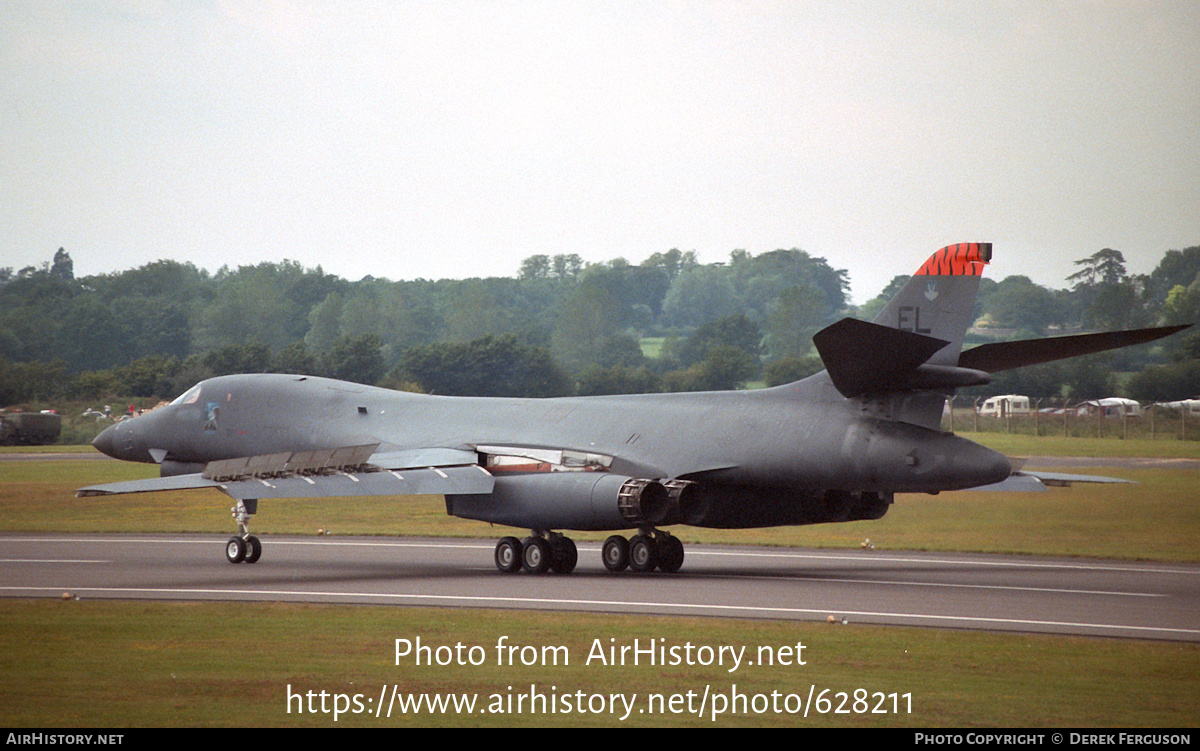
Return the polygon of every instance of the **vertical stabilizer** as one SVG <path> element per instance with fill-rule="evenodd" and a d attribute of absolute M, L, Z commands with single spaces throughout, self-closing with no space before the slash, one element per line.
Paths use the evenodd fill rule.
<path fill-rule="evenodd" d="M 974 305 L 983 268 L 991 259 L 992 243 L 960 243 L 942 248 L 929 257 L 895 298 L 889 302 L 876 318 L 873 323 L 947 341 L 947 345 L 929 358 L 928 364 L 956 366 L 966 331 L 972 322 Z"/>

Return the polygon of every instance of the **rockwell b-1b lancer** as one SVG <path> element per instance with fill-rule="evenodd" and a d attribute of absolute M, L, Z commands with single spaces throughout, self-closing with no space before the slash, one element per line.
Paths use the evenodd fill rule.
<path fill-rule="evenodd" d="M 1006 456 L 939 429 L 945 400 L 955 389 L 987 383 L 993 372 L 1151 341 L 1178 331 L 1183 326 L 990 344 L 962 350 L 983 267 L 992 259 L 990 243 L 961 243 L 936 251 L 872 323 L 845 318 L 813 336 L 826 370 L 798 382 L 763 390 L 542 399 L 448 397 L 413 394 L 304 375 L 231 375 L 204 380 L 168 405 L 109 427 L 94 439 L 97 449 L 118 459 L 158 463 L 162 477 L 83 488 L 80 496 L 214 487 L 233 498 L 238 532 L 225 547 L 230 563 L 259 561 L 263 545 L 247 526 L 262 498 L 442 495 L 449 515 L 531 530 L 525 539 L 506 536 L 495 545 L 495 563 L 502 572 L 572 572 L 578 560 L 577 547 L 563 530 L 636 531 L 630 539 L 615 533 L 602 545 L 602 562 L 610 570 L 678 572 L 684 561 L 684 545 L 665 528 L 678 524 L 717 528 L 745 528 L 876 519 L 885 515 L 896 493 L 927 493 L 990 486 L 1040 487 L 1038 476 L 1015 469 Z M 1100 479 L 1058 475 L 1047 481 Z"/>

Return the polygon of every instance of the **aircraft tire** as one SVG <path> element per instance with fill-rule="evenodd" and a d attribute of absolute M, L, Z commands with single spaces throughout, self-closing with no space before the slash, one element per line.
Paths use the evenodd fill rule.
<path fill-rule="evenodd" d="M 602 560 L 605 566 L 609 571 L 620 572 L 629 566 L 629 543 L 623 536 L 613 535 L 606 539 L 602 547 Z"/>
<path fill-rule="evenodd" d="M 684 546 L 678 538 L 673 536 L 663 536 L 656 541 L 658 559 L 657 564 L 660 570 L 666 573 L 677 573 L 682 566 L 684 559 Z"/>
<path fill-rule="evenodd" d="M 256 563 L 260 559 L 262 552 L 262 542 L 255 536 L 251 535 L 245 539 L 246 551 L 243 561 L 248 564 Z"/>
<path fill-rule="evenodd" d="M 567 574 L 572 573 L 578 563 L 578 554 L 577 547 L 572 539 L 564 536 L 556 538 L 551 544 L 551 553 L 550 568 L 554 573 Z"/>
<path fill-rule="evenodd" d="M 549 543 L 543 537 L 531 536 L 524 540 L 522 548 L 522 561 L 524 570 L 533 574 L 540 574 L 546 572 L 549 568 L 551 560 L 551 551 Z"/>
<path fill-rule="evenodd" d="M 518 538 L 509 536 L 499 540 L 496 546 L 494 557 L 497 568 L 504 573 L 517 573 L 523 566 L 523 547 L 521 542 Z"/>
<path fill-rule="evenodd" d="M 235 564 L 243 561 L 246 554 L 246 545 L 243 539 L 235 536 L 230 538 L 225 549 L 226 556 L 228 561 Z"/>
<path fill-rule="evenodd" d="M 653 571 L 657 562 L 657 551 L 654 538 L 640 534 L 633 537 L 629 542 L 629 566 L 632 571 L 639 573 L 645 573 Z"/>

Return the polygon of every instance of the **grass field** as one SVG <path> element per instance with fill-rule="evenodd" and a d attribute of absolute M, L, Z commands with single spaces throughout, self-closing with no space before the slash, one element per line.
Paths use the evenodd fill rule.
<path fill-rule="evenodd" d="M 941 727 L 1192 727 L 1200 713 L 1200 646 L 1157 642 L 783 622 L 474 610 L 293 605 L 0 600 L 0 724 L 12 727 L 546 725 Z M 875 522 L 732 533 L 683 528 L 684 540 L 846 548 L 869 538 L 881 549 L 977 550 L 1179 561 L 1200 561 L 1197 470 L 1098 468 L 1086 472 L 1136 479 L 1139 485 L 1079 486 L 1036 494 L 948 493 L 937 496 L 901 496 L 886 518 Z M 75 499 L 72 491 L 81 485 L 147 476 L 154 469 L 105 461 L 0 462 L 0 531 L 231 531 L 227 498 L 214 492 Z M 383 720 L 367 714 L 301 714 L 287 692 L 325 691 L 375 701 L 386 684 L 405 692 L 475 693 L 484 704 L 530 691 L 576 695 L 677 693 L 686 707 L 686 691 L 808 697 L 809 687 L 849 693 L 848 713 L 803 717 L 747 709 L 711 717 L 689 713 L 603 712 L 429 713 Z M 262 506 L 254 528 L 265 533 L 312 533 L 321 526 L 339 534 L 432 534 L 498 537 L 503 530 L 447 517 L 439 501 L 413 498 L 339 506 L 333 515 L 329 503 L 286 501 Z M 807 665 L 739 670 L 700 666 L 607 668 L 583 664 L 594 641 L 667 638 L 671 644 L 770 646 L 806 644 Z M 1128 456 L 1160 448 L 1116 440 L 1003 438 L 1007 445 L 969 434 L 1010 454 Z M 419 637 L 429 644 L 479 646 L 488 658 L 478 667 L 396 665 L 394 639 Z M 493 646 L 502 635 L 514 644 L 566 647 L 571 665 L 497 666 Z M 911 694 L 912 712 L 880 714 L 854 712 L 855 689 L 887 697 Z"/>
<path fill-rule="evenodd" d="M 1200 651 L 1195 645 L 935 630 L 713 619 L 640 617 L 585 614 L 516 614 L 504 611 L 262 604 L 66 602 L 0 601 L 0 632 L 8 643 L 0 656 L 0 723 L 8 727 L 305 726 L 586 726 L 1027 727 L 1185 727 L 1194 725 L 1200 706 L 1196 688 Z M 745 646 L 755 656 L 759 647 L 803 646 L 804 665 L 743 666 L 731 673 L 727 666 L 608 667 L 586 662 L 596 640 L 605 646 L 611 637 L 621 642 Z M 503 712 L 428 712 L 377 718 L 370 713 L 313 714 L 287 693 L 360 694 L 363 707 L 393 685 L 403 692 L 475 695 L 485 708 L 501 696 Z M 578 696 L 638 695 L 634 711 L 564 712 L 508 711 L 507 697 L 530 693 L 531 685 L 546 694 Z M 772 703 L 756 698 L 760 711 L 730 711 L 714 716 L 715 701 L 702 716 L 696 712 L 701 694 L 769 697 L 775 691 L 780 708 L 791 694 L 807 700 L 810 685 L 835 703 L 805 718 L 769 710 Z M 479 647 L 484 665 L 416 665 L 410 657 L 396 661 L 395 640 L 419 638 L 427 645 Z M 509 644 L 563 649 L 533 665 L 499 666 L 495 646 L 503 635 Z M 651 694 L 680 695 L 679 708 L 686 709 L 688 691 L 694 692 L 693 712 L 649 711 Z M 887 714 L 853 709 L 855 689 L 872 694 L 869 709 L 886 708 Z M 845 706 L 836 699 L 838 691 L 851 695 Z"/>

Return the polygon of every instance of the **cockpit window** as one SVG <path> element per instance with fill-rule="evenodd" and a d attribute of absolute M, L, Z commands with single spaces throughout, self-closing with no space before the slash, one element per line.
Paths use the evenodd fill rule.
<path fill-rule="evenodd" d="M 172 405 L 191 404 L 197 402 L 199 398 L 201 389 L 201 385 L 197 384 L 176 399 L 171 403 Z"/>

